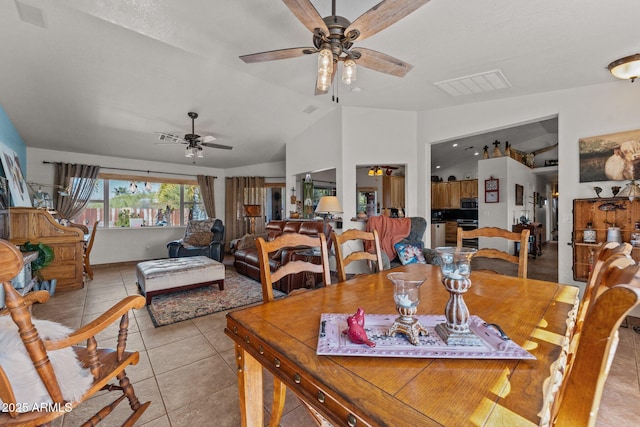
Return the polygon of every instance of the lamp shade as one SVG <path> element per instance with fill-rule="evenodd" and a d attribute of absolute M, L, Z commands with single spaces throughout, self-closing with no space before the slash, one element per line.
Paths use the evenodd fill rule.
<path fill-rule="evenodd" d="M 640 54 L 635 54 L 617 60 L 612 62 L 608 66 L 609 71 L 616 77 L 622 79 L 628 79 L 634 81 L 640 74 Z"/>
<path fill-rule="evenodd" d="M 244 205 L 244 216 L 247 217 L 260 217 L 261 215 L 261 205 Z"/>
<path fill-rule="evenodd" d="M 336 196 L 322 196 L 315 211 L 317 213 L 325 213 L 329 214 L 334 213 L 339 213 L 343 212 L 340 202 Z"/>

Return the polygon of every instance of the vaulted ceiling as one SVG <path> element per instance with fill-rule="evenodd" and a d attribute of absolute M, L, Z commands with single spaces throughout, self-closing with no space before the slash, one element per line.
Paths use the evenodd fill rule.
<path fill-rule="evenodd" d="M 207 149 L 199 164 L 222 168 L 284 160 L 284 144 L 337 106 L 350 106 L 418 111 L 615 81 L 605 68 L 612 60 L 635 53 L 639 48 L 635 31 L 640 4 L 637 0 L 592 1 L 564 0 L 433 0 L 391 26 L 356 45 L 383 52 L 414 65 L 404 79 L 358 67 L 358 79 L 353 86 L 336 85 L 339 105 L 329 95 L 314 96 L 316 55 L 247 65 L 238 56 L 283 48 L 312 46 L 312 35 L 280 0 L 141 0 L 86 1 L 76 0 L 7 0 L 0 3 L 0 59 L 0 101 L 27 146 L 113 156 L 189 164 L 181 147 L 156 145 L 158 131 L 183 135 L 191 131 L 187 111 L 197 111 L 196 133 L 217 136 L 217 143 L 234 146 L 233 151 Z M 503 89 L 452 97 L 433 84 L 437 82 L 499 69 L 510 85 Z M 352 21 L 376 4 L 377 0 L 337 0 L 337 13 Z M 331 15 L 331 0 L 311 0 L 322 16 Z"/>

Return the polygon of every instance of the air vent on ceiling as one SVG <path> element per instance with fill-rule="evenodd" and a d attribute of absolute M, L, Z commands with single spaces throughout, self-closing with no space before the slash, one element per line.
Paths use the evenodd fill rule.
<path fill-rule="evenodd" d="M 307 114 L 311 114 L 312 113 L 318 109 L 318 107 L 314 105 L 311 105 L 302 111 Z"/>
<path fill-rule="evenodd" d="M 453 79 L 435 82 L 434 85 L 449 95 L 454 97 L 464 95 L 469 95 L 503 89 L 510 87 L 512 86 L 500 70 L 494 70 Z"/>
<path fill-rule="evenodd" d="M 22 21 L 42 28 L 46 28 L 46 24 L 44 14 L 42 9 L 26 4 L 16 0 L 15 1 L 19 16 Z"/>

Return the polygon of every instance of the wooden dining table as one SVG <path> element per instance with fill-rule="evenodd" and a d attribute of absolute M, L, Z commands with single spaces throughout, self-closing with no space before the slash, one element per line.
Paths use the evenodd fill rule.
<path fill-rule="evenodd" d="M 293 295 L 269 303 L 229 312 L 225 332 L 235 342 L 242 425 L 251 427 L 263 425 L 263 368 L 267 369 L 305 402 L 336 426 L 495 426 L 538 425 L 544 401 L 544 390 L 562 352 L 578 302 L 576 287 L 550 282 L 519 278 L 478 271 L 471 274 L 472 286 L 463 296 L 471 315 L 477 315 L 486 322 L 498 324 L 514 342 L 535 356 L 535 360 L 345 356 L 317 354 L 321 314 L 326 313 L 355 313 L 359 306 L 368 314 L 397 314 L 393 294 L 393 285 L 386 275 L 392 271 L 405 271 L 423 275 L 426 281 L 421 285 L 418 315 L 443 315 L 449 295 L 442 284 L 440 270 L 436 265 L 412 264 L 374 274 L 357 276 L 345 282 Z"/>

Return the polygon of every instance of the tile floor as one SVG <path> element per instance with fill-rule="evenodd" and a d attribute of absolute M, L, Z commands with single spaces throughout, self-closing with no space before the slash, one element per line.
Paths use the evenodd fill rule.
<path fill-rule="evenodd" d="M 133 313 L 127 347 L 141 351 L 140 363 L 127 370 L 140 401 L 152 400 L 152 404 L 137 423 L 142 426 L 205 426 L 234 427 L 240 425 L 240 419 L 233 346 L 231 341 L 224 333 L 225 313 L 219 313 L 155 329 L 144 307 Z M 39 318 L 54 320 L 75 328 L 90 321 L 124 296 L 137 293 L 134 265 L 96 269 L 94 280 L 87 283 L 84 289 L 56 294 L 48 303 L 34 308 L 34 315 Z M 640 356 L 640 336 L 630 328 L 620 328 L 620 345 L 604 393 L 597 425 L 604 427 L 628 425 L 640 425 L 640 390 L 638 377 Z M 102 406 L 105 396 L 95 397 L 53 424 L 54 427 L 76 427 Z M 281 426 L 303 427 L 315 425 L 306 411 L 292 394 L 288 397 Z M 547 270 L 548 280 L 554 280 L 552 268 L 544 267 L 554 260 L 555 243 L 545 244 L 545 254 L 535 260 L 530 258 L 530 278 Z M 120 425 L 129 413 L 128 407 L 124 401 L 115 413 L 102 422 L 101 426 Z M 102 345 L 114 345 L 117 331 L 111 328 L 102 334 Z M 630 318 L 629 325 L 640 324 L 640 319 Z M 270 389 L 264 395 L 269 399 Z M 265 387 L 270 388 L 268 379 Z"/>

